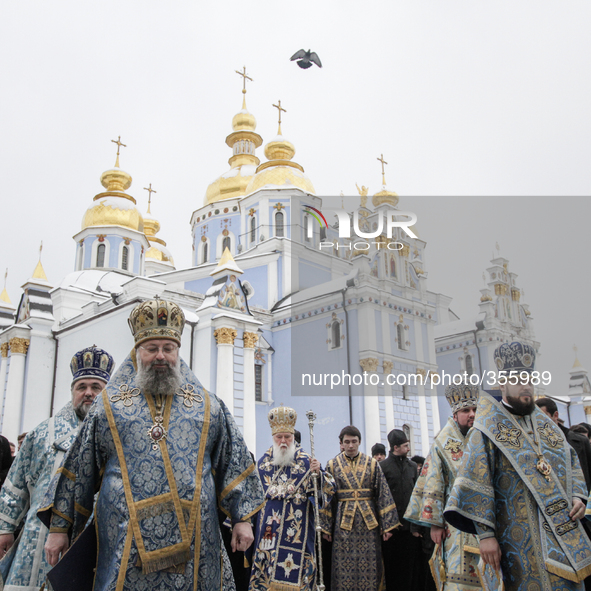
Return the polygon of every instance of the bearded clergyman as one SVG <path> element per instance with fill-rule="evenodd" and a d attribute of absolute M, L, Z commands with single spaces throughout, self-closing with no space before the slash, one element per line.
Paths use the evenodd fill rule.
<path fill-rule="evenodd" d="M 531 345 L 516 341 L 502 344 L 494 353 L 502 399 L 498 401 L 485 393 L 480 396 L 473 428 L 464 447 L 462 461 L 444 512 L 444 517 L 450 525 L 478 536 L 480 554 L 484 563 L 501 572 L 506 591 L 571 591 L 583 589 L 583 579 L 591 573 L 591 545 L 580 522 L 584 515 L 587 490 L 576 453 L 553 421 L 534 404 L 535 372 L 535 351 Z"/>
<path fill-rule="evenodd" d="M 255 543 L 253 547 L 252 570 L 249 591 L 259 591 L 292 589 L 311 591 L 315 588 L 315 539 L 314 484 L 315 478 L 319 502 L 323 505 L 331 501 L 334 490 L 334 482 L 331 476 L 323 471 L 318 460 L 313 458 L 294 442 L 294 436 L 297 413 L 293 408 L 281 406 L 268 412 L 268 419 L 272 429 L 273 445 L 258 462 L 258 469 L 265 493 L 265 504 L 256 518 Z"/>
<path fill-rule="evenodd" d="M 250 520 L 263 502 L 262 489 L 252 460 L 233 418 L 222 401 L 205 390 L 178 354 L 185 320 L 183 310 L 176 304 L 159 298 L 139 303 L 132 311 L 129 320 L 136 345 L 95 404 L 57 475 L 40 516 L 49 524 L 50 532 L 45 548 L 48 562 L 53 565 L 83 529 L 90 515 L 94 513 L 98 535 L 98 550 L 94 591 L 128 590 L 201 591 L 235 589 L 228 558 L 222 543 L 217 510 L 218 504 L 233 522 L 232 549 L 244 551 L 254 540 Z M 96 506 L 93 497 L 98 489 Z"/>
<path fill-rule="evenodd" d="M 462 384 L 446 386 L 445 395 L 451 407 L 452 415 L 434 440 L 415 487 L 405 514 L 405 519 L 416 524 L 430 528 L 430 538 L 443 549 L 443 563 L 445 570 L 445 591 L 475 591 L 481 588 L 477 570 L 478 555 L 464 549 L 478 547 L 478 542 L 474 535 L 463 532 L 448 524 L 443 517 L 443 511 L 458 472 L 467 438 L 473 426 L 479 397 L 479 386 L 470 384 L 468 380 L 464 380 Z"/>
<path fill-rule="evenodd" d="M 28 433 L 12 466 L 0 494 L 0 556 L 4 557 L 0 564 L 0 588 L 9 591 L 35 591 L 41 587 L 50 568 L 43 550 L 47 535 L 47 528 L 37 519 L 37 512 L 42 503 L 49 484 L 60 465 L 67 450 L 71 447 L 80 426 L 95 399 L 106 386 L 114 365 L 112 356 L 102 349 L 93 346 L 81 350 L 73 356 L 70 365 L 73 376 L 71 387 L 71 400 L 52 417 L 44 421 Z M 14 532 L 24 523 L 23 528 L 17 543 L 15 544 Z"/>

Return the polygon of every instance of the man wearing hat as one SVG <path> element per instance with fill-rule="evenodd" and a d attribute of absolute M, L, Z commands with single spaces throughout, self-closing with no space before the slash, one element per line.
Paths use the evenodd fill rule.
<path fill-rule="evenodd" d="M 177 304 L 160 298 L 138 303 L 128 319 L 136 344 L 95 404 L 63 464 L 39 515 L 51 528 L 45 548 L 49 563 L 54 565 L 73 539 L 78 536 L 93 511 L 98 537 L 98 554 L 93 591 L 104 591 L 113 589 L 174 591 L 235 589 L 228 558 L 222 544 L 217 511 L 218 505 L 233 520 L 232 548 L 244 551 L 253 540 L 250 518 L 262 504 L 262 489 L 250 455 L 230 413 L 218 398 L 205 390 L 178 354 L 185 322 L 184 313 Z M 94 497 L 97 489 L 99 493 L 95 506 Z"/>
<path fill-rule="evenodd" d="M 500 566 L 506 591 L 527 591 L 531 589 L 562 591 L 583 589 L 583 580 L 591 571 L 591 546 L 579 520 L 583 517 L 587 495 L 585 484 L 576 454 L 554 422 L 534 404 L 535 352 L 530 345 L 520 342 L 502 344 L 495 352 L 494 357 L 499 373 L 499 381 L 502 401 L 485 394 L 480 397 L 474 425 L 465 447 L 461 465 L 443 516 L 453 526 L 478 536 L 481 558 L 495 569 Z"/>
<path fill-rule="evenodd" d="M 479 396 L 479 387 L 466 381 L 459 385 L 446 386 L 445 395 L 451 407 L 452 415 L 444 427 L 435 438 L 411 497 L 410 503 L 405 514 L 406 519 L 416 524 L 430 528 L 430 536 L 433 542 L 443 547 L 443 561 L 446 576 L 445 587 L 446 591 L 469 591 L 481 588 L 477 571 L 478 556 L 474 553 L 466 552 L 465 547 L 478 547 L 478 542 L 475 536 L 464 533 L 446 523 L 443 514 L 444 508 L 458 472 L 467 438 L 473 425 Z"/>
<path fill-rule="evenodd" d="M 33 591 L 40 588 L 50 567 L 42 550 L 47 536 L 47 529 L 36 517 L 50 482 L 60 465 L 65 453 L 71 446 L 80 426 L 95 398 L 106 386 L 114 365 L 113 358 L 103 349 L 93 346 L 77 352 L 70 363 L 73 376 L 71 387 L 71 400 L 55 415 L 41 423 L 28 433 L 0 491 L 0 556 L 4 557 L 0 564 L 0 587 L 12 591 Z M 17 545 L 13 547 L 15 530 L 24 522 L 24 526 Z"/>
<path fill-rule="evenodd" d="M 331 591 L 382 591 L 384 587 L 384 568 L 382 558 L 381 542 L 388 540 L 399 523 L 395 504 L 378 462 L 358 450 L 361 440 L 361 434 L 355 426 L 345 426 L 339 436 L 344 451 L 327 463 L 326 471 L 334 476 L 337 491 L 334 500 L 322 509 L 321 518 L 323 535 L 327 541 L 332 541 L 332 558 Z"/>
<path fill-rule="evenodd" d="M 381 443 L 377 443 L 372 446 L 371 450 L 372 456 L 376 461 L 380 462 L 386 458 L 386 450 L 385 446 Z"/>
<path fill-rule="evenodd" d="M 420 559 L 421 545 L 419 537 L 412 534 L 414 529 L 418 533 L 418 527 L 411 527 L 411 523 L 403 518 L 411 497 L 418 475 L 417 465 L 407 457 L 410 450 L 410 444 L 404 430 L 394 429 L 388 434 L 388 441 L 390 445 L 390 452 L 388 457 L 379 464 L 385 476 L 399 513 L 400 527 L 393 532 L 391 538 L 383 544 L 386 584 L 388 591 L 403 591 L 413 589 L 413 575 L 416 571 L 417 563 Z"/>
<path fill-rule="evenodd" d="M 253 547 L 252 568 L 249 591 L 260 591 L 292 589 L 312 591 L 315 587 L 316 566 L 315 550 L 314 477 L 316 482 L 320 506 L 329 503 L 334 493 L 334 480 L 321 469 L 319 462 L 295 444 L 294 436 L 297 413 L 293 408 L 281 406 L 267 413 L 272 432 L 273 444 L 258 461 L 258 471 L 265 493 L 265 502 L 255 521 L 255 542 Z"/>

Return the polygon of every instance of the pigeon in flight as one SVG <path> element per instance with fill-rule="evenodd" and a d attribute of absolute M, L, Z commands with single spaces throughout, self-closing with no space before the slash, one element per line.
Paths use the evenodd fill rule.
<path fill-rule="evenodd" d="M 301 49 L 294 54 L 290 59 L 292 61 L 297 60 L 297 64 L 300 68 L 307 69 L 311 67 L 314 64 L 321 68 L 322 66 L 321 62 L 318 56 L 315 52 L 307 51 Z"/>

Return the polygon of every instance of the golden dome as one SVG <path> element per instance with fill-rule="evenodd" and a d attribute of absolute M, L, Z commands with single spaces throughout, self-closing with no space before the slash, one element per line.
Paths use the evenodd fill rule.
<path fill-rule="evenodd" d="M 485 294 L 481 296 L 480 301 L 483 302 L 492 301 L 492 297 L 488 294 Z"/>
<path fill-rule="evenodd" d="M 226 137 L 226 143 L 232 150 L 232 155 L 228 161 L 231 168 L 220 176 L 207 187 L 204 205 L 227 199 L 244 196 L 246 188 L 256 171 L 256 167 L 261 163 L 254 151 L 262 145 L 262 137 L 255 132 L 256 126 L 256 119 L 246 108 L 245 98 L 243 98 L 242 110 L 235 115 L 232 121 L 233 132 Z"/>
<path fill-rule="evenodd" d="M 108 190 L 95 196 L 93 200 L 95 203 L 86 211 L 82 223 L 82 230 L 89 227 L 116 225 L 143 232 L 144 226 L 142 215 L 137 208 L 135 198 L 123 192 L 131 186 L 132 178 L 128 173 L 116 167 L 106 171 L 101 176 L 101 184 Z"/>
<path fill-rule="evenodd" d="M 143 216 L 144 226 L 144 233 L 148 239 L 152 238 L 157 234 L 161 227 L 159 221 L 153 218 L 147 216 Z"/>
<path fill-rule="evenodd" d="M 156 238 L 150 238 L 149 241 L 151 246 L 147 251 L 146 255 L 146 259 L 152 259 L 161 262 L 169 263 L 174 267 L 174 261 L 172 256 L 169 250 L 165 248 L 166 244 L 163 240 Z"/>
<path fill-rule="evenodd" d="M 383 204 L 387 204 L 395 207 L 398 203 L 399 199 L 398 195 L 394 192 L 388 191 L 384 186 L 383 190 L 375 194 L 372 198 L 372 202 L 374 206 L 378 206 Z"/>
<path fill-rule="evenodd" d="M 246 188 L 247 195 L 267 185 L 274 185 L 278 186 L 291 185 L 298 188 L 307 193 L 315 194 L 315 189 L 311 181 L 304 173 L 303 167 L 292 160 L 296 152 L 294 145 L 281 135 L 281 129 L 279 126 L 279 134 L 265 146 L 265 156 L 270 160 L 258 166 L 256 173 Z"/>

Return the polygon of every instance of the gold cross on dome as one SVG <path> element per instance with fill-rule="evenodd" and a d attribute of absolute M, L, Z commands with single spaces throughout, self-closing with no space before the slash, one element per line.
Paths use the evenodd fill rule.
<path fill-rule="evenodd" d="M 150 183 L 148 188 L 144 188 L 145 191 L 146 189 L 149 193 L 149 196 L 147 213 L 151 213 L 150 209 L 151 201 L 151 194 L 153 193 L 157 193 L 157 191 L 153 190 Z"/>
<path fill-rule="evenodd" d="M 120 141 L 121 136 L 118 136 L 118 140 L 112 140 L 110 141 L 117 144 L 117 150 L 115 167 L 119 167 L 119 162 L 120 148 L 121 146 L 126 147 L 128 147 Z"/>
<path fill-rule="evenodd" d="M 383 155 L 382 153 L 379 159 L 378 157 L 377 160 L 381 162 L 382 170 L 382 183 L 384 187 L 386 185 L 385 176 L 385 172 L 384 165 L 385 165 L 389 164 L 384 160 Z"/>
<path fill-rule="evenodd" d="M 281 105 L 281 100 L 278 100 L 278 104 L 277 105 L 273 104 L 273 107 L 278 109 L 278 127 L 279 125 L 278 135 L 281 135 L 281 113 L 283 112 L 287 112 Z"/>
<path fill-rule="evenodd" d="M 241 72 L 237 70 L 235 72 L 240 75 L 243 79 L 243 86 L 242 93 L 246 95 L 246 80 L 253 81 L 253 79 L 246 74 L 246 68 L 247 67 L 243 66 L 243 71 Z"/>

